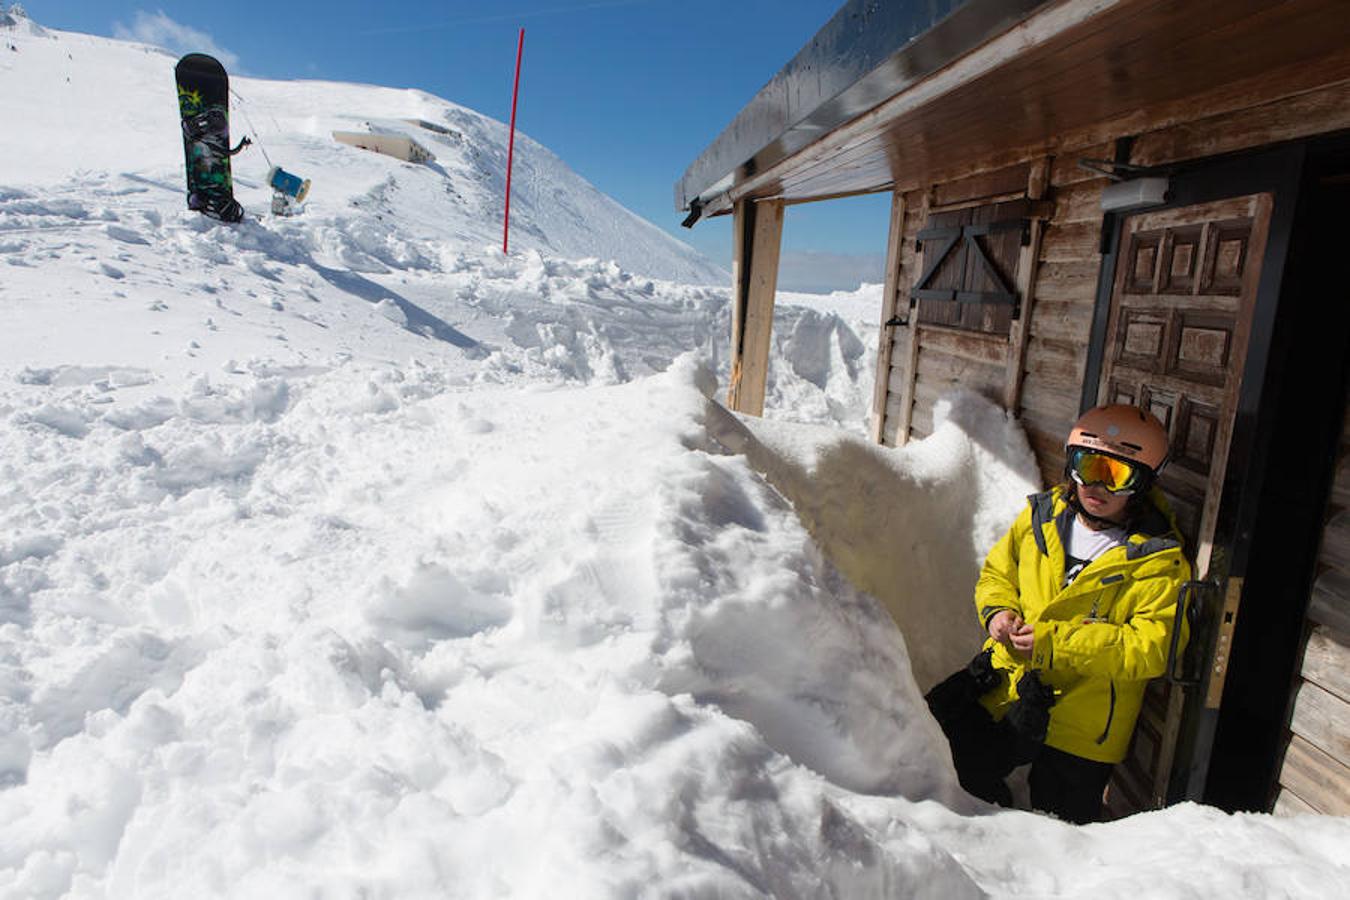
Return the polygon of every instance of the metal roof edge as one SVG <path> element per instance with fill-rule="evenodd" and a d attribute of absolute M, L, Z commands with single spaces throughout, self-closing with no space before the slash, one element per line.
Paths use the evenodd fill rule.
<path fill-rule="evenodd" d="M 928 0 L 924 2 L 849 0 L 788 64 L 769 81 L 689 167 L 674 187 L 676 211 L 688 210 L 726 193 L 738 182 L 772 166 L 1028 18 L 1033 12 L 1058 0 Z"/>

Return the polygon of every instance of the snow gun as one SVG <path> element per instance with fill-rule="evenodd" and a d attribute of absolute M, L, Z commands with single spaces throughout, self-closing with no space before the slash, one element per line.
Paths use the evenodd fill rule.
<path fill-rule="evenodd" d="M 277 192 L 298 203 L 303 202 L 311 186 L 311 181 L 285 171 L 280 166 L 272 166 L 268 176 L 268 184 Z"/>

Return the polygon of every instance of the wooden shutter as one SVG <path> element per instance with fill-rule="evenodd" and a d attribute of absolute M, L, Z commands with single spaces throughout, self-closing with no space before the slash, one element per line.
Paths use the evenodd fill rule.
<path fill-rule="evenodd" d="M 919 324 L 936 325 L 994 335 L 1008 335 L 1019 312 L 1018 278 L 1022 249 L 1030 240 L 1029 207 L 1024 200 L 932 213 L 917 239 L 926 265 L 910 292 L 916 303 Z"/>

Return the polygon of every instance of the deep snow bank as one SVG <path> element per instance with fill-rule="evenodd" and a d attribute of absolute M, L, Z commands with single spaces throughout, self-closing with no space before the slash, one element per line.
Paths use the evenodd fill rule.
<path fill-rule="evenodd" d="M 24 478 L 8 478 L 0 556 L 6 623 L 0 630 L 0 684 L 6 685 L 6 785 L 0 796 L 0 883 L 27 895 L 252 896 L 326 887 L 403 896 L 446 889 L 468 896 L 539 896 L 560 883 L 585 896 L 619 896 L 656 883 L 664 890 L 812 897 L 823 882 L 868 892 L 904 886 L 926 896 L 974 895 L 970 881 L 945 851 L 885 851 L 830 798 L 837 787 L 961 803 L 934 722 L 922 715 L 900 635 L 875 602 L 851 589 L 814 548 L 794 514 L 740 457 L 717 449 L 702 427 L 708 378 L 686 366 L 637 384 L 566 391 L 444 391 L 429 372 L 353 367 L 214 393 L 195 387 L 151 405 L 157 415 L 97 418 L 76 429 L 29 415 L 10 415 L 0 433 L 5 460 L 25 459 Z M 58 378 L 16 390 L 35 399 L 63 391 Z"/>
<path fill-rule="evenodd" d="M 934 434 L 901 450 L 879 447 L 859 436 L 835 430 L 714 414 L 714 432 L 742 453 L 789 499 L 826 555 L 854 585 L 880 600 L 907 638 L 912 674 L 923 692 L 970 659 L 983 639 L 972 608 L 973 592 L 983 558 L 1026 502 L 1026 496 L 1039 489 L 1039 474 L 1023 431 L 1004 411 L 976 394 L 960 392 L 937 404 Z"/>
<path fill-rule="evenodd" d="M 434 369 L 348 362 L 322 371 L 250 376 L 238 387 L 186 381 L 123 413 L 67 417 L 52 412 L 95 371 L 48 370 L 4 386 L 0 463 L 0 723 L 0 887 L 18 896 L 269 896 L 311 892 L 376 896 L 597 896 L 952 897 L 1134 895 L 1146 870 L 1152 896 L 1191 897 L 1197 884 L 1223 886 L 1237 896 L 1336 896 L 1347 821 L 1232 817 L 1191 806 L 1084 830 L 1025 813 L 991 814 L 957 790 L 937 727 L 924 711 L 902 636 L 874 599 L 853 590 L 821 553 L 785 499 L 842 444 L 817 429 L 755 424 L 760 450 L 737 452 L 706 399 L 711 377 L 687 362 L 634 383 L 569 389 L 449 384 Z M 948 475 L 937 435 L 888 454 L 892 479 L 926 486 L 913 514 L 966 504 L 970 485 Z M 954 403 L 945 440 L 997 450 L 1003 427 L 973 404 Z M 940 550 L 947 561 L 973 556 L 1008 485 L 983 485 L 963 546 Z M 1000 477 L 1016 479 L 1013 452 Z"/>

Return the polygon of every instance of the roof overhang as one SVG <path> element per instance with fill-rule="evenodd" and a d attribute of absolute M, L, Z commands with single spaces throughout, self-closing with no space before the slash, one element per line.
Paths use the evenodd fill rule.
<path fill-rule="evenodd" d="M 1238 108 L 1267 99 L 1262 88 L 1274 82 L 1287 94 L 1350 78 L 1350 4 L 1342 0 L 972 0 L 916 4 L 850 0 L 794 59 L 758 94 L 689 168 L 676 186 L 676 208 L 711 216 L 728 212 L 738 199 L 780 198 L 796 202 L 884 190 L 937 175 L 973 169 L 997 157 L 1052 149 L 1097 128 L 1105 138 L 1151 127 L 1170 116 L 1176 121 L 1204 116 L 1207 101 Z M 933 11 L 920 16 L 911 6 Z"/>

